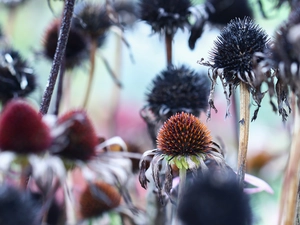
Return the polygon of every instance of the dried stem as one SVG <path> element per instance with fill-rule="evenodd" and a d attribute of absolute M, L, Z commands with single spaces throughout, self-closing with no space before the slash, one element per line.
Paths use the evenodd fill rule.
<path fill-rule="evenodd" d="M 59 113 L 60 105 L 63 93 L 64 80 L 65 68 L 65 61 L 63 58 L 63 62 L 60 69 L 59 76 L 57 91 L 56 100 L 55 106 L 54 115 L 58 115 Z"/>
<path fill-rule="evenodd" d="M 167 34 L 169 33 L 165 32 L 165 39 L 166 49 L 167 63 L 168 67 L 170 65 L 172 65 L 172 45 L 173 35 L 171 34 Z"/>
<path fill-rule="evenodd" d="M 299 181 L 300 175 L 299 176 L 300 166 L 300 150 L 299 152 L 300 144 L 300 114 L 298 108 L 296 104 L 295 111 L 294 130 L 290 154 L 288 163 L 284 178 L 281 199 L 280 204 L 279 221 L 278 225 L 291 225 L 295 224 L 297 199 Z"/>
<path fill-rule="evenodd" d="M 92 84 L 94 76 L 95 66 L 95 58 L 97 47 L 97 41 L 96 39 L 92 39 L 91 43 L 90 56 L 90 70 L 88 83 L 87 88 L 85 95 L 83 104 L 83 108 L 86 108 L 87 106 L 91 91 Z"/>
<path fill-rule="evenodd" d="M 68 39 L 73 13 L 75 2 L 75 0 L 66 0 L 63 14 L 63 18 L 62 23 L 60 29 L 58 41 L 51 70 L 50 75 L 48 79 L 48 83 L 45 90 L 42 100 L 40 108 L 40 113 L 43 115 L 47 113 L 48 111 L 52 96 L 59 70 L 61 66 L 65 52 L 66 47 Z"/>
<path fill-rule="evenodd" d="M 238 161 L 238 180 L 241 187 L 242 189 L 244 186 L 244 181 L 246 166 L 246 160 L 248 145 L 249 132 L 250 118 L 249 106 L 250 102 L 250 92 L 249 92 L 246 84 L 241 82 L 240 87 L 240 122 L 239 120 L 240 128 L 239 144 Z"/>

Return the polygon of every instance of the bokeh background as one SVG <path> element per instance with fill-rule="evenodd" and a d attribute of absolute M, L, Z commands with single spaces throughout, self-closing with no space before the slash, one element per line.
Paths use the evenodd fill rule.
<path fill-rule="evenodd" d="M 124 36 L 130 45 L 128 49 L 113 30 L 110 31 L 104 46 L 98 50 L 95 77 L 92 88 L 90 100 L 87 109 L 89 115 L 99 135 L 108 138 L 118 135 L 124 139 L 137 145 L 144 150 L 152 149 L 150 140 L 148 136 L 145 122 L 140 117 L 139 112 L 145 104 L 145 95 L 152 79 L 166 67 L 166 62 L 164 42 L 164 38 L 156 34 L 152 34 L 150 26 L 138 20 L 133 26 L 124 30 Z M 247 172 L 263 179 L 270 184 L 274 191 L 273 195 L 263 192 L 252 195 L 251 198 L 256 224 L 263 225 L 269 225 L 276 224 L 277 218 L 282 179 L 288 157 L 291 135 L 291 115 L 286 123 L 283 123 L 280 116 L 273 112 L 269 102 L 268 95 L 263 101 L 257 120 L 250 125 L 250 131 L 248 157 L 248 167 Z M 27 60 L 34 67 L 38 80 L 39 86 L 35 93 L 30 96 L 29 100 L 38 108 L 50 72 L 51 62 L 43 56 L 43 37 L 48 24 L 61 15 L 63 3 L 59 1 L 50 1 L 53 11 L 50 10 L 47 0 L 27 0 L 24 4 L 16 9 L 14 13 L 0 4 L 0 25 L 10 45 L 21 53 L 22 57 Z M 183 64 L 203 73 L 207 73 L 207 69 L 197 64 L 197 60 L 202 58 L 206 59 L 220 30 L 206 25 L 201 38 L 197 41 L 195 49 L 191 51 L 188 47 L 188 30 L 180 30 L 175 34 L 173 58 L 175 67 Z M 234 118 L 230 117 L 225 119 L 225 113 L 226 101 L 219 82 L 215 96 L 215 104 L 218 109 L 218 113 L 212 113 L 211 121 L 206 121 L 206 114 L 201 115 L 201 119 L 205 121 L 216 141 L 225 144 L 228 164 L 235 168 L 237 148 Z M 74 108 L 81 108 L 83 101 L 83 97 L 87 87 L 89 63 L 85 62 L 80 67 L 68 72 L 70 88 L 66 92 L 62 106 L 62 112 Z M 288 16 L 289 8 L 284 5 L 280 10 L 273 10 L 274 2 L 267 0 L 261 1 L 269 17 L 268 19 L 263 18 L 257 0 L 251 0 L 250 3 L 255 13 L 255 21 L 272 37 L 277 27 Z M 100 54 L 104 56 L 118 75 L 123 85 L 122 90 L 116 86 L 105 67 L 101 59 Z M 132 62 L 129 54 L 133 54 L 134 62 Z M 251 111 L 255 110 L 255 105 L 251 105 Z M 195 5 L 203 1 L 193 1 Z"/>

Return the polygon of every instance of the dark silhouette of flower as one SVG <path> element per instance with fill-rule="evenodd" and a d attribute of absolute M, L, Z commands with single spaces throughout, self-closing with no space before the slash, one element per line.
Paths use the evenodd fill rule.
<path fill-rule="evenodd" d="M 42 116 L 26 102 L 21 100 L 11 100 L 5 107 L 2 112 L 0 116 L 0 149 L 3 151 L 12 151 L 16 153 L 24 154 L 33 153 L 39 153 L 43 152 L 50 146 L 51 142 L 50 130 L 46 124 L 42 120 Z"/>
<path fill-rule="evenodd" d="M 96 147 L 98 140 L 93 127 L 85 111 L 81 110 L 74 110 L 66 113 L 58 118 L 55 126 L 55 130 L 60 131 L 54 135 L 54 140 L 50 150 L 52 154 L 57 154 L 71 160 L 79 160 L 86 161 L 92 159 L 96 154 Z"/>
<path fill-rule="evenodd" d="M 88 218 L 99 216 L 105 212 L 109 211 L 119 206 L 121 201 L 121 196 L 117 189 L 113 186 L 101 181 L 96 181 L 98 182 L 93 183 L 86 187 L 80 197 L 80 213 L 82 217 L 83 218 L 87 219 Z"/>
<path fill-rule="evenodd" d="M 204 170 L 207 168 L 204 162 L 206 159 L 211 158 L 215 160 L 218 164 L 223 165 L 225 162 L 221 151 L 218 145 L 212 141 L 209 130 L 207 128 L 198 118 L 190 114 L 182 112 L 170 117 L 164 124 L 157 135 L 157 149 L 149 150 L 144 153 L 140 163 L 140 170 L 139 179 L 142 187 L 146 188 L 148 180 L 146 177 L 145 173 L 149 166 L 149 156 L 154 156 L 151 160 L 152 174 L 154 181 L 159 192 L 160 192 L 162 188 L 159 177 L 159 173 L 161 169 L 161 163 L 164 159 L 167 165 L 166 178 L 164 190 L 168 193 L 170 192 L 172 185 L 172 170 L 171 165 L 175 164 L 178 169 L 183 168 L 189 170 L 194 170 L 200 167 Z"/>
<path fill-rule="evenodd" d="M 234 19 L 225 27 L 217 38 L 214 47 L 210 53 L 210 62 L 206 62 L 200 61 L 199 63 L 206 66 L 209 66 L 212 70 L 211 78 L 212 82 L 211 90 L 209 98 L 209 102 L 210 108 L 208 112 L 208 118 L 210 118 L 210 113 L 211 107 L 217 111 L 214 105 L 213 96 L 217 78 L 221 79 L 227 103 L 226 117 L 229 113 L 230 97 L 235 88 L 242 82 L 246 84 L 249 90 L 252 94 L 252 96 L 257 105 L 257 107 L 252 118 L 252 121 L 256 119 L 262 98 L 265 96 L 260 90 L 260 86 L 258 80 L 257 75 L 253 69 L 253 57 L 256 52 L 264 52 L 268 46 L 269 39 L 265 31 L 252 21 L 248 16 L 243 19 Z"/>
<path fill-rule="evenodd" d="M 252 225 L 252 211 L 250 205 L 249 198 L 240 187 L 236 179 L 232 176 L 224 176 L 218 173 L 210 172 L 194 180 L 194 181 L 191 185 L 187 187 L 178 208 L 178 215 L 184 225 L 197 225 L 201 224 L 220 225 L 226 225 L 230 224 L 235 225 Z"/>
<path fill-rule="evenodd" d="M 41 214 L 40 205 L 38 201 L 34 198 L 32 194 L 27 191 L 20 190 L 15 187 L 6 185 L 2 185 L 0 188 L 0 223 L 4 225 L 14 225 L 18 224 L 27 225 L 36 225 L 41 224 L 42 215 Z"/>
<path fill-rule="evenodd" d="M 86 60 L 89 55 L 88 46 L 86 38 L 79 32 L 75 29 L 71 27 L 69 35 L 64 58 L 65 64 L 66 69 L 71 69 L 82 64 L 82 62 Z M 48 27 L 43 38 L 43 49 L 44 47 L 43 53 L 49 60 L 53 60 L 56 49 L 59 32 L 61 21 L 60 19 L 55 19 Z"/>
<path fill-rule="evenodd" d="M 0 100 L 4 103 L 13 98 L 18 97 L 26 97 L 35 90 L 36 86 L 36 78 L 33 69 L 29 66 L 27 62 L 21 58 L 20 54 L 16 51 L 11 49 L 0 50 Z"/>

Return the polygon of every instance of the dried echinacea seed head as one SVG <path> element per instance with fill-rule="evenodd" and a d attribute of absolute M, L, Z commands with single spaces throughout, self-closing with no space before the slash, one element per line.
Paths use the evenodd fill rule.
<path fill-rule="evenodd" d="M 66 69 L 71 69 L 77 66 L 82 64 L 83 61 L 88 58 L 89 53 L 88 52 L 87 42 L 85 37 L 82 34 L 71 27 L 68 38 L 68 41 L 66 46 L 65 57 L 64 55 L 65 65 Z M 48 59 L 53 60 L 55 54 L 61 21 L 60 19 L 56 19 L 50 24 L 45 33 L 43 40 L 43 53 Z"/>
<path fill-rule="evenodd" d="M 174 0 L 170 1 L 160 0 L 140 0 L 139 5 L 140 3 L 140 15 L 141 19 L 147 23 L 152 27 L 152 31 L 156 33 L 167 33 L 171 35 L 174 35 L 178 29 L 183 29 L 190 22 L 188 21 L 190 14 L 189 10 L 192 4 L 190 0 Z"/>
<path fill-rule="evenodd" d="M 121 200 L 121 196 L 120 194 L 115 187 L 111 185 L 101 181 L 100 181 L 93 183 L 86 187 L 80 197 L 80 213 L 82 218 L 84 219 L 88 219 L 88 218 L 100 216 L 102 214 L 119 206 Z"/>
<path fill-rule="evenodd" d="M 3 151 L 11 151 L 22 154 L 36 153 L 40 153 L 46 150 L 50 146 L 51 142 L 50 130 L 45 123 L 43 123 L 41 115 L 27 103 L 23 101 L 19 100 L 11 100 L 5 107 L 2 112 L 0 116 L 0 149 Z"/>
<path fill-rule="evenodd" d="M 86 112 L 82 110 L 75 110 L 66 113 L 57 119 L 56 128 L 61 131 L 61 132 L 56 135 L 53 143 L 50 150 L 53 154 L 57 154 L 71 160 L 80 160 L 85 161 L 89 160 L 96 155 L 95 148 L 98 142 L 98 139 L 96 135 L 92 124 L 87 116 Z"/>
<path fill-rule="evenodd" d="M 25 97 L 34 91 L 36 87 L 36 78 L 33 69 L 29 66 L 27 62 L 21 58 L 20 54 L 16 51 L 11 49 L 0 50 L 0 81 L 1 79 L 0 86 L 0 101 L 5 104 L 9 100 L 16 97 Z"/>

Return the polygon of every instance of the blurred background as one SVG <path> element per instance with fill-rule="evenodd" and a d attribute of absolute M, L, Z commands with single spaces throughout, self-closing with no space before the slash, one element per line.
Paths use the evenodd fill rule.
<path fill-rule="evenodd" d="M 152 148 L 145 123 L 138 113 L 145 104 L 145 95 L 153 78 L 166 67 L 166 62 L 164 38 L 151 33 L 151 27 L 143 22 L 138 21 L 130 27 L 125 29 L 124 36 L 130 45 L 130 49 L 123 43 L 113 30 L 109 32 L 104 46 L 98 49 L 95 76 L 87 109 L 89 115 L 99 135 L 108 138 L 118 135 L 128 142 L 136 144 L 144 151 Z M 273 112 L 267 95 L 263 100 L 257 120 L 251 123 L 250 129 L 247 172 L 259 177 L 269 183 L 274 190 L 274 195 L 263 192 L 252 195 L 251 198 L 257 224 L 262 225 L 276 224 L 282 179 L 288 157 L 291 135 L 291 115 L 286 123 L 282 122 L 281 117 Z M 21 53 L 22 57 L 32 65 L 38 78 L 38 88 L 29 99 L 38 109 L 47 81 L 52 63 L 43 56 L 43 38 L 48 25 L 61 14 L 63 5 L 62 1 L 28 0 L 13 11 L 0 4 L 0 26 L 10 45 Z M 174 40 L 173 55 L 174 65 L 178 66 L 184 64 L 197 71 L 207 73 L 207 69 L 196 63 L 202 58 L 206 59 L 220 30 L 206 25 L 202 37 L 197 41 L 194 51 L 189 49 L 188 44 L 189 30 L 179 30 L 176 34 Z M 220 81 L 215 96 L 215 104 L 218 109 L 218 113 L 212 112 L 211 120 L 206 122 L 206 115 L 202 114 L 201 118 L 207 124 L 216 142 L 225 144 L 227 163 L 235 169 L 237 158 L 237 148 L 235 132 L 235 124 L 232 117 L 224 119 L 226 103 Z M 88 60 L 80 66 L 67 73 L 70 84 L 67 96 L 63 97 L 62 111 L 82 107 L 83 97 L 87 87 L 89 67 Z M 272 37 L 277 27 L 288 15 L 289 10 L 286 4 L 278 10 L 273 10 L 274 2 L 270 0 L 261 1 L 269 16 L 268 20 L 262 17 L 257 0 L 251 0 L 250 3 L 255 13 L 255 21 Z M 105 57 L 123 84 L 123 88 L 117 87 L 104 65 L 100 55 Z M 203 1 L 193 1 L 194 4 L 199 4 Z M 252 114 L 256 105 L 252 105 Z M 49 9 L 49 3 L 53 10 Z M 131 60 L 131 53 L 134 60 Z"/>

